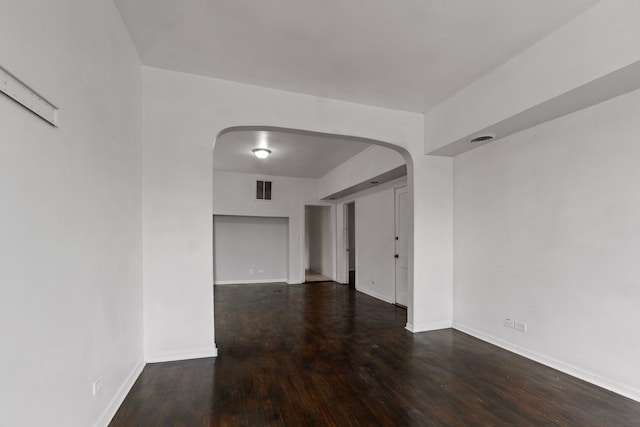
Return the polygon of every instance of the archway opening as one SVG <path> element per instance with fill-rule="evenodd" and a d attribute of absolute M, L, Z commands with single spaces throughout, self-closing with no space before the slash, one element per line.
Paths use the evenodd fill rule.
<path fill-rule="evenodd" d="M 305 219 L 305 205 L 325 206 L 331 209 L 331 235 L 330 239 L 331 251 L 331 269 L 321 272 L 337 283 L 349 284 L 350 266 L 358 265 L 359 274 L 355 283 L 356 289 L 387 302 L 406 306 L 410 314 L 413 309 L 413 163 L 408 151 L 393 143 L 361 137 L 268 126 L 237 126 L 224 129 L 217 135 L 213 150 L 214 284 L 286 282 L 290 284 L 303 283 L 307 266 L 308 228 Z M 287 219 L 287 260 L 253 256 L 254 266 L 239 262 L 235 277 L 221 277 L 223 271 L 227 274 L 230 269 L 221 267 L 221 251 L 228 251 L 228 242 L 221 242 L 215 234 L 225 233 L 216 222 L 216 216 L 235 216 L 264 222 L 267 217 Z M 357 253 L 350 256 L 350 241 L 347 229 L 349 210 L 356 205 L 361 206 L 356 235 L 364 236 Z M 408 195 L 403 211 L 406 229 L 401 235 L 407 242 L 399 242 L 396 191 L 402 188 Z M 397 279 L 398 243 L 405 243 L 404 292 L 398 302 Z M 252 249 L 272 255 L 279 252 L 271 247 L 255 248 L 255 239 Z M 257 149 L 269 150 L 267 159 L 258 159 L 253 153 Z M 238 242 L 235 249 L 241 253 L 248 242 Z M 269 187 L 269 200 L 264 200 L 264 190 Z M 280 266 L 272 272 L 267 266 Z M 261 233 L 270 233 L 264 228 Z M 286 267 L 286 278 L 282 273 Z"/>

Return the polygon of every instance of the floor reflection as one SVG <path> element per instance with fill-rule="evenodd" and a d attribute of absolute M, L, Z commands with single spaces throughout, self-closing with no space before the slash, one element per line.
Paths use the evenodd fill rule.
<path fill-rule="evenodd" d="M 216 341 L 220 355 L 215 358 L 147 365 L 111 424 L 115 426 L 332 426 L 519 425 L 640 425 L 640 404 L 613 394 L 483 342 L 451 329 L 415 334 L 405 331 L 406 310 L 357 292 L 347 286 L 329 282 L 304 285 L 275 284 L 220 286 L 215 289 Z"/>

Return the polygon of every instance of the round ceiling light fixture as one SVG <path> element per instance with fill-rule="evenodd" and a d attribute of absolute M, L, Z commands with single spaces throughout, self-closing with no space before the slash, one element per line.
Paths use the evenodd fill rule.
<path fill-rule="evenodd" d="M 264 148 L 256 148 L 252 150 L 252 151 L 255 156 L 260 159 L 264 159 L 268 157 L 271 153 L 271 150 Z"/>

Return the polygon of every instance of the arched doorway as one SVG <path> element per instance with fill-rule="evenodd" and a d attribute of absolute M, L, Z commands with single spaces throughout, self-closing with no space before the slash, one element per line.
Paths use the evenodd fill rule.
<path fill-rule="evenodd" d="M 354 201 L 349 195 L 375 190 L 371 187 L 381 184 L 378 180 L 392 181 L 398 178 L 398 171 L 391 173 L 384 169 L 384 174 L 367 176 L 372 179 L 361 183 L 352 182 L 332 194 L 328 189 L 317 200 L 309 199 L 307 204 L 323 203 L 333 208 L 334 222 L 333 226 L 335 250 L 334 254 L 335 264 L 333 279 L 341 283 L 348 283 L 348 266 L 343 256 L 348 247 L 343 214 L 347 206 Z M 384 151 L 390 150 L 401 158 L 405 172 L 407 198 L 412 206 L 413 182 L 413 164 L 410 153 L 403 148 L 387 142 L 366 138 L 288 128 L 267 126 L 234 126 L 224 129 L 217 135 L 213 150 L 214 169 L 216 165 L 216 146 L 221 147 L 231 135 L 258 133 L 284 133 L 302 138 L 314 137 L 320 140 L 342 140 L 346 143 L 352 142 L 362 144 Z M 286 280 L 290 283 L 301 283 L 304 279 L 295 271 L 304 272 L 303 262 L 301 258 L 305 246 L 304 213 L 305 203 L 300 203 L 300 212 L 292 214 L 275 209 L 268 209 L 266 216 L 278 217 L 289 217 L 289 273 Z M 407 218 L 408 220 L 406 237 L 410 241 L 405 243 L 408 249 L 406 259 L 406 295 L 404 304 L 411 314 L 413 301 L 413 208 L 409 206 Z M 229 201 L 224 189 L 225 195 L 216 197 L 216 187 L 218 183 L 214 182 L 213 215 L 231 214 L 251 216 L 254 211 L 228 207 Z M 264 145 L 266 141 L 254 140 L 247 145 L 243 139 L 236 138 L 234 150 L 240 150 L 244 156 L 250 156 L 251 148 Z M 278 170 L 268 169 L 266 175 L 278 175 Z M 396 302 L 382 296 L 380 299 L 390 302 Z M 249 268 L 250 274 L 254 274 L 254 268 Z M 227 158 L 222 161 L 233 162 Z M 392 206 L 392 215 L 396 212 Z M 394 272 L 391 280 L 395 280 Z M 251 283 L 250 277 L 246 283 Z M 393 218 L 393 224 L 397 223 Z"/>
<path fill-rule="evenodd" d="M 144 194 L 142 212 L 144 228 L 142 241 L 145 359 L 152 362 L 212 356 L 216 354 L 213 297 L 213 244 L 212 217 L 214 202 L 212 195 L 213 148 L 216 136 L 230 129 L 250 124 L 265 128 L 288 129 L 367 139 L 390 148 L 399 148 L 407 162 L 407 178 L 410 189 L 410 212 L 419 220 L 409 232 L 411 259 L 419 259 L 419 265 L 412 264 L 406 327 L 415 332 L 451 326 L 452 240 L 451 209 L 451 159 L 424 155 L 425 119 L 419 114 L 395 111 L 261 88 L 181 73 L 149 68 L 145 70 L 145 94 L 142 186 Z"/>

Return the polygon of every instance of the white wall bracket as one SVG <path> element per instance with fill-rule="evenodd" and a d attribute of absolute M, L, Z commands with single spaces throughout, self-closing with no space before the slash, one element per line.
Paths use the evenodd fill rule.
<path fill-rule="evenodd" d="M 58 108 L 5 69 L 0 66 L 0 91 L 52 125 L 58 128 Z"/>

